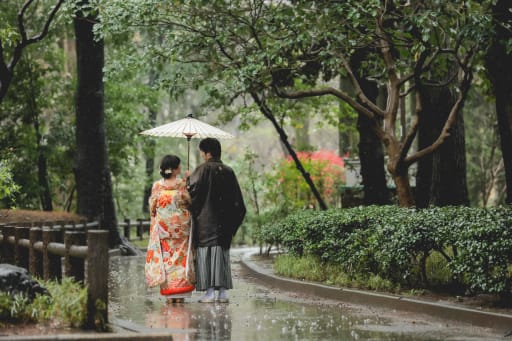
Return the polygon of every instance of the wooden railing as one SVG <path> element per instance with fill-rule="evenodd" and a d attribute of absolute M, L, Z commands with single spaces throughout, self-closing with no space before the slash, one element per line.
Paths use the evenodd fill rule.
<path fill-rule="evenodd" d="M 26 268 L 33 275 L 45 279 L 61 280 L 63 276 L 72 277 L 88 287 L 87 319 L 85 327 L 89 329 L 104 329 L 108 319 L 108 269 L 109 259 L 108 230 L 98 230 L 98 222 L 93 223 L 71 224 L 60 223 L 37 226 L 14 226 L 19 224 L 0 225 L 0 240 L 1 246 L 0 261 Z"/>
<path fill-rule="evenodd" d="M 144 239 L 144 233 L 149 234 L 149 230 L 150 222 L 149 220 L 139 219 L 135 220 L 137 221 L 132 223 L 130 219 L 125 219 L 124 222 L 118 223 L 118 227 L 123 230 L 123 236 L 128 240 L 132 240 L 131 237 L 131 230 L 134 225 L 136 229 L 136 235 L 140 240 Z"/>
<path fill-rule="evenodd" d="M 99 230 L 99 222 L 81 223 L 59 221 L 59 222 L 18 223 L 0 224 L 0 262 L 13 264 L 27 269 L 32 275 L 46 280 L 50 279 L 61 280 L 63 276 L 70 277 L 88 287 L 88 308 L 86 328 L 93 329 L 101 329 L 105 326 L 98 325 L 98 321 L 102 324 L 108 323 L 108 267 L 109 261 L 108 230 Z M 127 240 L 131 240 L 131 230 L 135 226 L 136 236 L 141 241 L 149 232 L 150 221 L 142 219 L 138 219 L 134 222 L 127 219 L 117 225 Z"/>

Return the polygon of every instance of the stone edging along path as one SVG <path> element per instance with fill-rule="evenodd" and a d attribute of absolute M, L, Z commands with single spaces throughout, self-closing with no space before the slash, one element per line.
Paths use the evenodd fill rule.
<path fill-rule="evenodd" d="M 512 314 L 508 314 L 491 312 L 464 307 L 456 305 L 437 302 L 430 302 L 396 295 L 379 293 L 361 290 L 344 288 L 339 288 L 316 283 L 291 279 L 277 276 L 270 270 L 257 265 L 257 262 L 251 260 L 251 256 L 258 254 L 256 253 L 248 253 L 241 256 L 241 263 L 244 268 L 249 271 L 261 281 L 267 285 L 277 287 L 285 291 L 298 292 L 323 298 L 337 300 L 349 303 L 361 305 L 379 307 L 398 310 L 430 315 L 440 319 L 450 320 L 456 322 L 467 323 L 476 326 L 494 329 L 499 332 L 506 333 L 512 329 Z"/>

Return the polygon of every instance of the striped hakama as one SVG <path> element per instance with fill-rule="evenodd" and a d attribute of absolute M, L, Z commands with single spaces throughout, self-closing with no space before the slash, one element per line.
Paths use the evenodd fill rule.
<path fill-rule="evenodd" d="M 204 291 L 212 287 L 218 288 L 223 287 L 227 289 L 233 289 L 231 270 L 229 249 L 224 249 L 220 246 L 212 246 L 210 247 L 198 247 L 196 250 L 196 290 L 200 291 Z"/>

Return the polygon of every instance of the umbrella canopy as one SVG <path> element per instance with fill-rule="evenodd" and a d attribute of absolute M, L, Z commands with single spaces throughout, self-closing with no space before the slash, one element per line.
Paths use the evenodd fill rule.
<path fill-rule="evenodd" d="M 140 134 L 161 137 L 186 137 L 187 139 L 194 138 L 204 138 L 208 137 L 217 138 L 233 138 L 234 136 L 224 131 L 199 120 L 194 118 L 190 113 L 186 118 L 169 123 L 141 132 Z"/>
<path fill-rule="evenodd" d="M 147 130 L 141 132 L 140 134 L 145 135 L 159 137 L 170 137 L 187 138 L 188 143 L 187 164 L 187 169 L 189 169 L 190 149 L 190 138 L 204 138 L 209 137 L 223 139 L 235 138 L 234 136 L 220 129 L 194 118 L 192 114 L 188 114 L 185 118 L 172 122 Z"/>

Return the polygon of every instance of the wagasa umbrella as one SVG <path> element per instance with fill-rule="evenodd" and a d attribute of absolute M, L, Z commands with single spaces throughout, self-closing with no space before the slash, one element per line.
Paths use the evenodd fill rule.
<path fill-rule="evenodd" d="M 192 114 L 188 114 L 185 118 L 162 125 L 156 127 L 142 132 L 139 134 L 158 137 L 170 137 L 187 138 L 187 169 L 189 169 L 190 141 L 192 138 L 196 138 L 200 139 L 208 137 L 223 139 L 233 138 L 234 136 L 218 128 L 194 118 Z"/>

